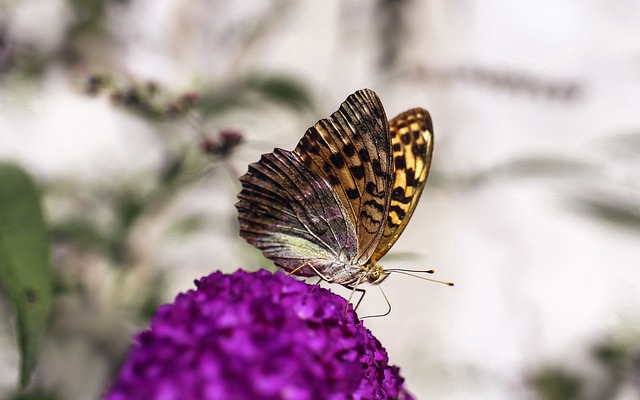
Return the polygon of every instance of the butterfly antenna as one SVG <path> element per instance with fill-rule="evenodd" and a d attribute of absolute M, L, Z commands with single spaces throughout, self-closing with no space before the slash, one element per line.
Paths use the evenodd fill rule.
<path fill-rule="evenodd" d="M 385 271 L 389 273 L 396 272 L 401 274 L 411 276 L 420 279 L 437 283 L 444 284 L 448 286 L 454 286 L 454 283 L 425 277 L 417 275 L 415 274 L 420 273 L 432 274 L 436 271 L 432 269 L 430 270 L 421 270 L 399 269 L 386 269 Z"/>

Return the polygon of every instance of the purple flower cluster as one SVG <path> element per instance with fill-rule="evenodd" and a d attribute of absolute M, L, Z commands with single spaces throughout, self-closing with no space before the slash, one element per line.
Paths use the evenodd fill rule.
<path fill-rule="evenodd" d="M 139 399 L 413 399 L 405 389 L 397 367 L 388 365 L 388 356 L 381 344 L 362 324 L 344 298 L 316 285 L 309 285 L 279 272 L 275 274 L 262 270 L 254 273 L 239 271 L 229 276 L 218 272 L 196 282 L 197 289 L 178 296 L 173 304 L 162 306 L 152 321 L 151 328 L 138 334 L 133 347 L 114 384 L 106 396 L 107 400 Z"/>

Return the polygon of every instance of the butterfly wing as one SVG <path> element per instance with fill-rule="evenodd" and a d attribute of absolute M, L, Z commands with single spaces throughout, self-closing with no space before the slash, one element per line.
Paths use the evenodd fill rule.
<path fill-rule="evenodd" d="M 305 167 L 302 160 L 296 153 L 276 148 L 273 153 L 263 155 L 260 161 L 250 165 L 247 173 L 240 178 L 242 188 L 236 207 L 238 211 L 240 227 L 240 235 L 253 245 L 262 250 L 264 255 L 286 271 L 296 271 L 296 275 L 305 276 L 315 276 L 316 272 L 308 266 L 299 268 L 306 264 L 311 264 L 319 271 L 336 269 L 336 260 L 353 258 L 357 252 L 357 240 L 355 230 L 345 210 L 341 205 L 326 182 L 319 175 Z"/>
<path fill-rule="evenodd" d="M 382 258 L 399 238 L 410 219 L 417 204 L 425 185 L 430 166 L 433 148 L 433 131 L 431 117 L 425 109 L 415 108 L 399 115 L 389 122 L 395 171 L 388 216 L 384 232 L 371 259 L 376 262 Z"/>
<path fill-rule="evenodd" d="M 329 118 L 318 121 L 313 127 L 309 128 L 294 150 L 303 161 L 305 166 L 313 171 L 332 187 L 333 191 L 346 211 L 349 220 L 347 225 L 352 224 L 355 228 L 358 245 L 357 257 L 353 261 L 363 264 L 369 261 L 384 231 L 388 215 L 393 170 L 391 145 L 388 122 L 382 105 L 376 94 L 372 90 L 362 89 L 349 96 Z"/>

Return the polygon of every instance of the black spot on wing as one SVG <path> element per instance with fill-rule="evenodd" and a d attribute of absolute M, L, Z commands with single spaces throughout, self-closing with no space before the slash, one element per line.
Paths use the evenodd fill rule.
<path fill-rule="evenodd" d="M 370 162 L 370 157 L 367 149 L 366 148 L 363 148 L 359 150 L 359 155 L 363 163 L 364 162 Z"/>
<path fill-rule="evenodd" d="M 340 184 L 340 180 L 339 179 L 336 175 L 332 174 L 328 174 L 327 177 L 327 178 L 329 182 L 332 186 L 335 186 Z"/>
<path fill-rule="evenodd" d="M 396 205 L 392 205 L 390 208 L 390 212 L 392 212 L 396 214 L 400 220 L 404 219 L 406 215 L 405 211 L 400 207 Z"/>
<path fill-rule="evenodd" d="M 356 199 L 360 197 L 359 191 L 358 190 L 354 188 L 355 189 L 348 189 L 345 191 L 348 198 L 351 199 Z"/>
<path fill-rule="evenodd" d="M 330 157 L 331 162 L 335 167 L 340 169 L 344 167 L 345 163 L 345 160 L 343 156 L 339 153 L 332 153 Z"/>
<path fill-rule="evenodd" d="M 415 174 L 415 170 L 412 168 L 410 168 L 406 170 L 406 185 L 409 186 L 417 186 L 419 183 L 418 179 L 416 179 Z"/>
<path fill-rule="evenodd" d="M 403 187 L 397 186 L 392 192 L 392 197 L 391 195 L 392 200 L 399 200 L 404 198 L 405 196 L 405 191 Z"/>
<path fill-rule="evenodd" d="M 363 179 L 365 175 L 365 170 L 363 166 L 364 165 L 354 165 L 356 166 L 351 166 L 350 169 L 351 172 L 354 177 L 359 180 Z"/>
<path fill-rule="evenodd" d="M 380 177 L 384 175 L 380 162 L 378 159 L 376 159 L 372 161 L 372 163 L 373 171 L 376 176 Z"/>
<path fill-rule="evenodd" d="M 376 209 L 377 209 L 378 212 L 383 213 L 384 211 L 384 206 L 380 204 L 374 200 L 369 200 L 364 203 L 365 207 L 366 206 L 372 207 Z"/>
<path fill-rule="evenodd" d="M 348 157 L 352 157 L 355 153 L 356 150 L 354 145 L 352 143 L 348 143 L 344 145 L 342 150 L 344 154 Z"/>
<path fill-rule="evenodd" d="M 419 143 L 415 142 L 412 146 L 412 154 L 418 158 L 423 158 L 425 157 L 427 148 L 426 147 L 426 143 L 423 142 Z"/>

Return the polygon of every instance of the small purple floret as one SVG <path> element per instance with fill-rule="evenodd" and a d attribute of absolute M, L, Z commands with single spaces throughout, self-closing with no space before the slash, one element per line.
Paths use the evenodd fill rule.
<path fill-rule="evenodd" d="M 253 273 L 240 270 L 229 276 L 216 272 L 196 282 L 197 289 L 177 296 L 173 304 L 160 307 L 149 329 L 138 334 L 132 349 L 115 382 L 106 396 L 107 400 L 138 399 L 413 399 L 405 389 L 397 367 L 388 365 L 387 353 L 378 340 L 362 324 L 344 298 L 318 286 L 306 284 L 280 272 L 275 274 L 263 270 Z"/>

